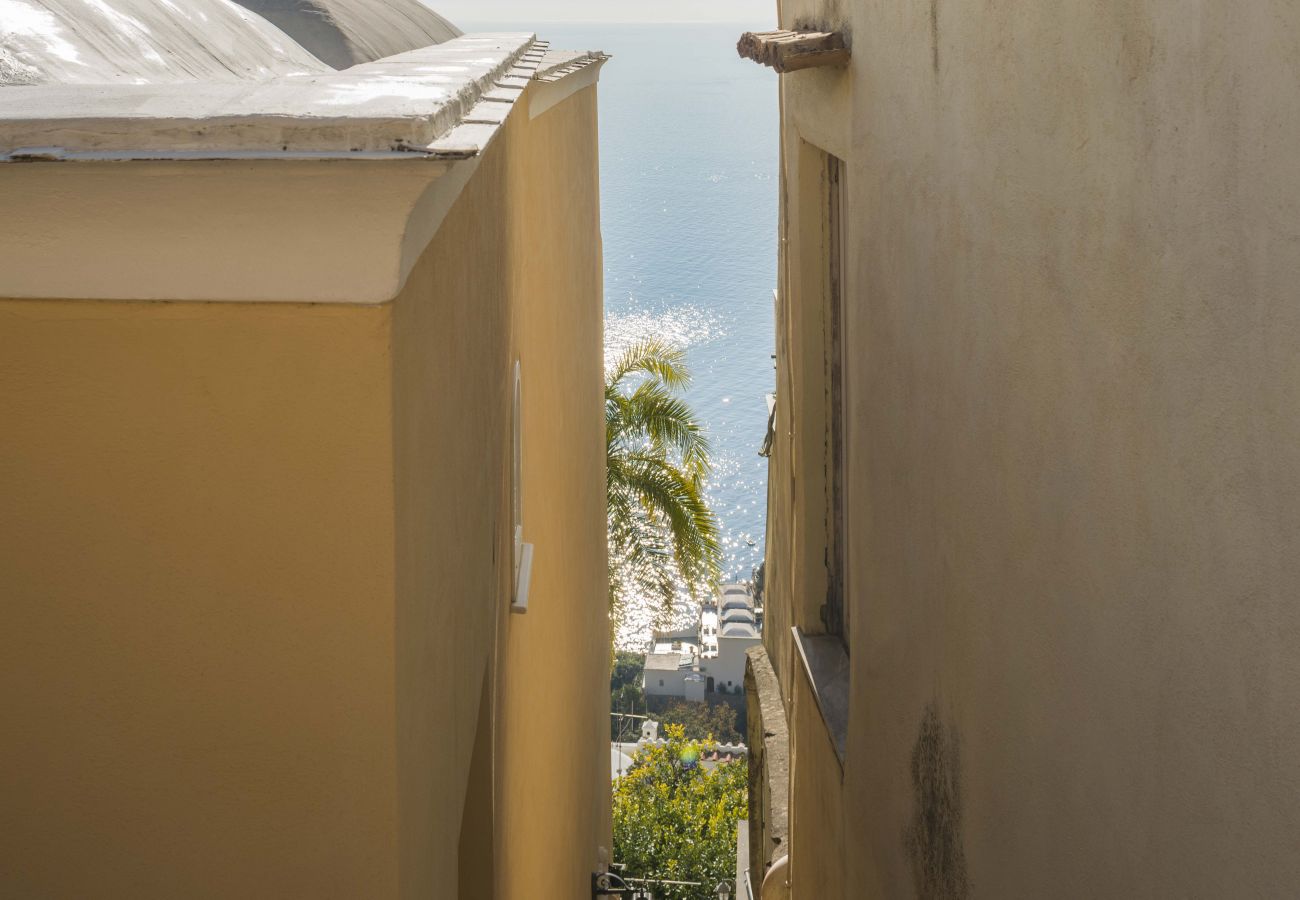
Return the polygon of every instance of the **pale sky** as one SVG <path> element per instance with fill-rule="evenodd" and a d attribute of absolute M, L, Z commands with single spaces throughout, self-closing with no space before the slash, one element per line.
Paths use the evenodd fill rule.
<path fill-rule="evenodd" d="M 745 23 L 775 21 L 777 0 L 423 0 L 454 23 L 465 22 L 737 22 Z"/>

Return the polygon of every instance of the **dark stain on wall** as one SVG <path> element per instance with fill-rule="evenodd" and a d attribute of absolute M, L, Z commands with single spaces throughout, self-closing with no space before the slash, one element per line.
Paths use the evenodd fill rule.
<path fill-rule="evenodd" d="M 851 24 L 849 18 L 842 8 L 842 0 L 824 0 L 816 16 L 800 16 L 795 18 L 790 27 L 796 31 L 831 32 L 841 32 L 844 36 L 846 44 L 851 48 Z"/>
<path fill-rule="evenodd" d="M 911 772 L 914 794 L 914 808 L 912 820 L 904 830 L 903 841 L 913 865 L 914 882 L 919 900 L 963 900 L 969 896 L 970 889 L 961 837 L 961 795 L 958 735 L 940 720 L 936 706 L 932 703 L 925 710 L 911 760 Z"/>
<path fill-rule="evenodd" d="M 940 66 L 939 31 L 939 0 L 930 0 L 930 23 L 932 51 L 932 65 L 935 75 L 939 74 Z"/>

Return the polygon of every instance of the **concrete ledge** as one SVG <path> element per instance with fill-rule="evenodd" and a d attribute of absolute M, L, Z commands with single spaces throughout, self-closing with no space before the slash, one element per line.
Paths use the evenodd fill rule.
<path fill-rule="evenodd" d="M 750 750 L 749 783 L 749 860 L 751 883 L 761 885 L 769 868 L 789 851 L 789 729 L 778 680 L 765 647 L 760 645 L 748 649 L 744 682 L 747 705 L 747 740 Z"/>
<path fill-rule="evenodd" d="M 551 51 L 539 60 L 534 78 L 536 89 L 529 104 L 529 118 L 536 118 L 578 91 L 597 82 L 601 67 L 610 57 L 606 54 L 593 52 Z"/>

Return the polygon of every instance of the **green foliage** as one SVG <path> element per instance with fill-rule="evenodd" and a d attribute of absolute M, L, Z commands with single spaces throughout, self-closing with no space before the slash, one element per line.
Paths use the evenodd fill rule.
<path fill-rule="evenodd" d="M 664 900 L 713 900 L 718 882 L 735 882 L 736 821 L 747 816 L 747 768 L 744 762 L 725 763 L 707 771 L 699 764 L 701 744 L 686 739 L 682 726 L 670 725 L 666 730 L 667 744 L 643 749 L 627 775 L 615 781 L 613 798 L 614 860 L 625 865 L 625 877 L 696 882 L 701 887 L 661 886 L 654 889 L 655 897 Z"/>
<path fill-rule="evenodd" d="M 645 655 L 619 650 L 615 655 L 610 681 L 611 695 L 610 711 L 646 715 L 647 705 L 641 682 Z M 617 716 L 610 716 L 610 733 L 612 741 L 635 741 L 639 736 L 642 719 L 622 719 Z"/>
<path fill-rule="evenodd" d="M 625 684 L 611 694 L 611 711 L 615 713 L 627 713 L 644 716 L 647 712 L 647 705 L 641 686 L 637 684 Z M 618 742 L 636 741 L 640 735 L 642 723 L 646 720 L 615 715 L 610 717 L 611 723 L 611 740 Z"/>
<path fill-rule="evenodd" d="M 612 693 L 625 685 L 640 684 L 643 673 L 645 658 L 644 654 L 635 653 L 627 651 L 617 651 L 612 665 L 610 688 Z"/>
<path fill-rule="evenodd" d="M 706 741 L 710 739 L 724 743 L 737 743 L 743 740 L 736 727 L 737 715 L 735 708 L 726 703 L 711 704 L 697 701 L 676 701 L 654 716 L 663 726 L 674 724 L 682 726 L 686 737 L 691 740 Z"/>
<path fill-rule="evenodd" d="M 691 409 L 676 395 L 690 383 L 683 352 L 651 339 L 628 348 L 607 373 L 605 392 L 607 436 L 607 506 L 610 552 L 610 600 L 616 621 L 627 597 L 634 592 L 659 597 L 665 609 L 670 608 L 679 583 L 684 583 L 693 595 L 713 587 L 720 577 L 721 552 L 716 518 L 703 498 L 703 483 L 711 468 L 709 443 Z"/>

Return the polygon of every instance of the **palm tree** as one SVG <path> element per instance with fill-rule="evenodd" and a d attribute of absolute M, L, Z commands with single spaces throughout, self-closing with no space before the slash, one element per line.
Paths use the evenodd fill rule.
<path fill-rule="evenodd" d="M 631 591 L 657 596 L 667 611 L 681 582 L 695 597 L 701 588 L 711 588 L 720 577 L 720 551 L 717 520 L 703 498 L 703 480 L 711 470 L 709 443 L 689 406 L 676 395 L 691 381 L 682 352 L 653 339 L 630 346 L 606 374 L 607 492 L 610 557 L 610 600 L 616 618 Z"/>

